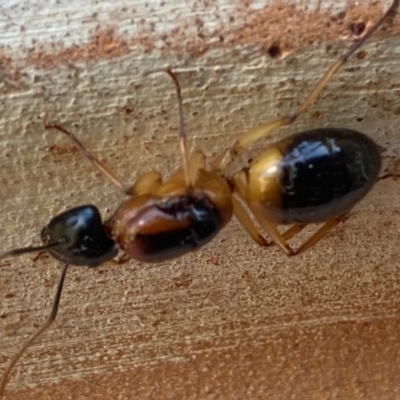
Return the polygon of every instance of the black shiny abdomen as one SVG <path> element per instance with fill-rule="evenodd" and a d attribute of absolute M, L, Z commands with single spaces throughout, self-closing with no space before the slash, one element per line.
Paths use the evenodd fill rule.
<path fill-rule="evenodd" d="M 46 244 L 59 242 L 58 246 L 48 250 L 56 259 L 73 265 L 95 267 L 112 258 L 117 254 L 118 250 L 115 243 L 106 232 L 102 223 L 100 214 L 97 208 L 91 205 L 84 205 L 66 211 L 54 217 L 43 229 L 41 233 L 42 241 Z"/>
<path fill-rule="evenodd" d="M 143 233 L 138 229 L 133 240 L 124 250 L 134 258 L 146 262 L 157 262 L 164 261 L 181 256 L 198 248 L 210 241 L 218 233 L 222 226 L 222 222 L 215 206 L 204 196 L 187 196 L 174 197 L 158 203 L 157 205 L 153 205 L 156 209 L 149 209 L 149 214 L 153 215 L 157 213 L 161 219 L 166 221 L 169 219 L 176 221 L 176 229 L 162 231 L 163 224 L 160 224 L 160 229 L 153 233 Z M 144 219 L 146 213 L 145 211 L 140 215 Z"/>
<path fill-rule="evenodd" d="M 275 144 L 283 153 L 281 165 L 283 172 L 281 183 L 281 217 L 282 223 L 305 222 L 303 223 L 321 222 L 344 214 L 348 211 L 368 192 L 375 182 L 379 173 L 381 165 L 381 158 L 377 144 L 364 134 L 352 130 L 335 128 L 323 128 L 296 134 L 282 140 Z"/>

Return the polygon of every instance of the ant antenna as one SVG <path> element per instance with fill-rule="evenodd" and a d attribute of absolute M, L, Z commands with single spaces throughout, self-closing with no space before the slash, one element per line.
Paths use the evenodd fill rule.
<path fill-rule="evenodd" d="M 166 69 L 167 74 L 171 77 L 175 85 L 176 89 L 178 102 L 179 122 L 179 134 L 180 146 L 182 158 L 182 165 L 184 176 L 186 183 L 188 192 L 193 190 L 194 183 L 189 172 L 189 164 L 187 144 L 187 139 L 186 135 L 184 131 L 184 125 L 183 104 L 180 85 L 176 74 L 170 69 Z"/>
<path fill-rule="evenodd" d="M 54 242 L 56 243 L 52 243 L 46 244 L 42 246 L 36 246 L 22 247 L 18 249 L 8 250 L 10 251 L 5 251 L 4 253 L 0 254 L 0 260 L 7 257 L 11 257 L 18 256 L 21 254 L 30 253 L 34 253 L 38 251 L 41 251 L 50 249 L 59 245 L 61 243 L 59 242 Z"/>
<path fill-rule="evenodd" d="M 21 357 L 30 346 L 35 342 L 37 338 L 41 336 L 43 332 L 49 328 L 49 327 L 54 321 L 58 312 L 59 305 L 64 282 L 69 264 L 66 263 L 62 271 L 60 279 L 58 285 L 51 312 L 48 318 L 42 326 L 37 330 L 33 336 L 31 336 L 17 354 L 15 355 L 10 364 L 4 373 L 0 388 L 0 399 L 3 398 L 6 385 L 9 377 L 14 367 Z M 1 256 L 8 255 L 12 252 L 2 253 L 4 254 Z M 42 249 L 52 247 L 48 245 L 43 247 Z M 19 250 L 25 250 L 23 249 L 16 249 Z"/>
<path fill-rule="evenodd" d="M 15 256 L 27 253 L 36 252 L 37 252 L 50 249 L 60 244 L 60 241 L 56 241 L 58 242 L 50 243 L 45 245 L 37 246 L 31 246 L 23 248 L 18 248 L 7 251 L 0 254 L 0 260 L 7 257 L 11 256 Z"/>
<path fill-rule="evenodd" d="M 129 190 L 105 164 L 97 159 L 91 152 L 87 150 L 77 137 L 71 132 L 61 126 L 57 124 L 49 124 L 45 123 L 45 130 L 55 129 L 67 135 L 78 148 L 81 153 L 104 175 L 107 179 L 119 189 L 126 194 L 130 194 Z"/>

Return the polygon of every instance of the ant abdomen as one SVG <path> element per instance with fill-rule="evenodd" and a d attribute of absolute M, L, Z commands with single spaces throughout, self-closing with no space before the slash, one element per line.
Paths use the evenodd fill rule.
<path fill-rule="evenodd" d="M 263 210 L 270 220 L 278 224 L 309 223 L 317 223 L 346 214 L 355 204 L 363 198 L 372 187 L 376 180 L 381 166 L 381 158 L 378 146 L 374 141 L 362 133 L 352 130 L 337 128 L 321 128 L 292 135 L 277 142 L 261 153 L 252 163 L 248 171 L 248 198 L 250 202 L 256 202 L 262 206 Z"/>
<path fill-rule="evenodd" d="M 111 232 L 113 239 L 126 254 L 133 259 L 145 262 L 160 262 L 175 258 L 199 248 L 213 239 L 216 235 L 230 219 L 232 215 L 231 189 L 226 181 L 215 173 L 199 170 L 195 186 L 189 190 L 182 185 L 176 184 L 180 177 L 176 175 L 172 178 L 174 182 L 168 181 L 152 194 L 146 194 L 131 197 L 122 204 L 110 220 L 106 222 L 106 228 Z"/>
<path fill-rule="evenodd" d="M 83 266 L 96 267 L 116 256 L 118 252 L 118 247 L 109 235 L 107 234 L 102 222 L 100 214 L 97 208 L 91 205 L 86 205 L 70 209 L 52 218 L 48 224 L 42 229 L 41 236 L 42 240 L 45 245 L 55 243 L 56 245 L 48 250 L 54 258 L 72 265 Z"/>

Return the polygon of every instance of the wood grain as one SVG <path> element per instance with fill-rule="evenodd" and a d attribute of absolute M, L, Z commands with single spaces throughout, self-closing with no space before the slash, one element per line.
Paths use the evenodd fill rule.
<path fill-rule="evenodd" d="M 399 205 L 400 143 L 398 129 L 400 120 L 399 17 L 385 25 L 340 72 L 315 105 L 293 126 L 278 135 L 319 126 L 343 126 L 370 134 L 382 148 L 385 177 L 354 210 L 350 219 L 304 255 L 289 259 L 276 249 L 258 249 L 235 220 L 206 248 L 175 261 L 155 266 L 132 261 L 124 267 L 74 268 L 69 272 L 57 323 L 25 355 L 10 378 L 7 395 L 13 399 L 336 399 L 400 399 L 399 371 L 400 231 Z M 177 107 L 173 85 L 164 74 L 143 75 L 150 70 L 172 65 L 180 74 L 190 149 L 201 149 L 210 158 L 234 142 L 237 136 L 259 123 L 294 110 L 324 71 L 356 37 L 350 28 L 356 23 L 372 24 L 390 2 L 367 2 L 358 6 L 345 2 L 308 2 L 266 2 L 217 1 L 211 5 L 193 1 L 179 7 L 169 3 L 113 1 L 84 6 L 77 0 L 23 7 L 9 3 L 0 6 L 1 105 L 0 132 L 0 242 L 3 249 L 38 243 L 40 230 L 52 216 L 69 207 L 87 203 L 96 204 L 107 218 L 123 197 L 92 168 L 60 133 L 43 130 L 43 120 L 60 123 L 71 129 L 126 182 L 133 182 L 138 173 L 157 168 L 167 177 L 179 163 L 177 136 Z M 0 374 L 26 339 L 36 330 L 49 312 L 61 266 L 51 258 L 25 256 L 0 262 Z M 271 46 L 279 46 L 280 57 L 270 57 Z M 255 154 L 268 141 L 261 141 L 246 158 Z"/>

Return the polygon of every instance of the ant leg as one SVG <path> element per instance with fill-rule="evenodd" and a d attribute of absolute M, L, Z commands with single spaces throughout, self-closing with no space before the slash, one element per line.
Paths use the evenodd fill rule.
<path fill-rule="evenodd" d="M 37 262 L 43 255 L 48 254 L 48 252 L 44 250 L 40 250 L 42 251 L 39 251 L 36 255 L 31 258 L 33 262 Z"/>
<path fill-rule="evenodd" d="M 235 216 L 239 222 L 254 241 L 261 246 L 266 247 L 272 244 L 268 242 L 262 235 L 260 231 L 251 219 L 245 209 L 235 197 L 232 197 L 233 205 L 233 212 Z"/>
<path fill-rule="evenodd" d="M 282 233 L 282 237 L 286 240 L 289 240 L 295 236 L 304 229 L 307 225 L 308 224 L 297 224 L 295 225 L 294 225 L 290 228 L 286 230 L 286 231 Z"/>
<path fill-rule="evenodd" d="M 261 246 L 266 247 L 274 245 L 274 241 L 268 242 L 263 236 L 258 228 L 251 219 L 245 209 L 235 197 L 232 197 L 233 203 L 233 211 L 235 216 L 239 222 L 255 242 Z M 302 224 L 303 225 L 295 225 L 290 228 L 281 234 L 284 241 L 289 240 L 301 231 L 306 225 Z"/>
<path fill-rule="evenodd" d="M 124 264 L 131 260 L 131 258 L 127 253 L 123 253 L 120 257 L 114 259 L 108 260 L 103 264 L 111 265 L 115 266 L 115 265 L 119 266 Z"/>
<path fill-rule="evenodd" d="M 131 260 L 131 257 L 126 253 L 125 253 L 115 261 L 118 263 L 116 264 L 120 265 L 124 264 Z"/>
<path fill-rule="evenodd" d="M 45 130 L 55 129 L 67 135 L 78 148 L 81 152 L 101 173 L 112 183 L 119 189 L 125 193 L 125 194 L 129 194 L 129 188 L 124 185 L 116 176 L 104 163 L 100 161 L 90 152 L 89 152 L 76 136 L 61 126 L 56 124 L 45 124 Z"/>
<path fill-rule="evenodd" d="M 245 202 L 250 209 L 253 215 L 261 226 L 269 235 L 275 244 L 281 247 L 282 250 L 288 255 L 292 255 L 293 251 L 287 243 L 285 238 L 278 230 L 275 224 L 265 217 L 261 205 L 255 202 L 249 202 L 247 198 L 247 182 L 243 179 L 243 175 L 237 174 L 232 178 L 230 182 L 233 187 L 233 191 Z M 252 237 L 254 238 L 245 225 L 243 225 Z M 289 236 L 293 232 L 287 231 Z"/>
<path fill-rule="evenodd" d="M 235 216 L 246 231 L 252 238 L 256 243 L 264 247 L 270 246 L 273 242 L 271 243 L 266 240 L 263 236 L 258 228 L 251 219 L 248 214 L 244 208 L 236 198 L 232 195 L 233 207 L 233 211 Z M 232 180 L 233 188 L 234 192 L 247 204 L 246 197 L 246 183 L 235 176 Z"/>
<path fill-rule="evenodd" d="M 56 294 L 50 315 L 47 320 L 39 329 L 23 346 L 19 352 L 15 355 L 10 364 L 4 373 L 0 388 L 0 399 L 3 398 L 6 385 L 10 374 L 18 361 L 28 348 L 35 342 L 37 338 L 41 336 L 44 331 L 53 323 L 57 315 L 64 282 L 69 264 L 65 264 L 63 268 L 57 289 Z"/>
<path fill-rule="evenodd" d="M 256 212 L 251 208 L 253 214 L 260 224 L 270 235 L 273 239 L 273 242 L 268 242 L 263 236 L 258 228 L 250 218 L 247 212 L 238 200 L 232 195 L 234 215 L 235 216 L 247 232 L 253 239 L 255 242 L 264 247 L 270 246 L 277 243 L 283 249 L 286 254 L 291 255 L 294 251 L 287 245 L 286 241 L 290 239 L 300 232 L 306 225 L 302 224 L 294 225 L 282 234 L 277 230 L 274 224 L 266 219 L 260 212 Z M 233 187 L 233 191 L 237 195 L 250 207 L 249 203 L 247 200 L 247 182 L 243 180 L 242 175 L 238 174 L 233 177 L 230 182 Z"/>
<path fill-rule="evenodd" d="M 219 170 L 225 170 L 236 156 L 239 151 L 247 147 L 260 138 L 267 136 L 280 127 L 292 124 L 300 115 L 306 112 L 308 107 L 314 102 L 329 83 L 337 72 L 355 51 L 359 49 L 365 42 L 382 24 L 388 16 L 394 14 L 399 5 L 400 0 L 394 0 L 389 8 L 381 18 L 357 41 L 345 52 L 340 57 L 327 71 L 317 83 L 301 105 L 297 109 L 293 114 L 278 118 L 263 124 L 243 134 L 235 143 L 233 147 L 218 155 L 212 164 L 213 168 Z"/>
<path fill-rule="evenodd" d="M 199 170 L 204 170 L 206 166 L 206 162 L 204 154 L 200 151 L 196 151 L 191 155 L 188 168 L 189 170 L 189 175 L 192 182 L 196 182 L 197 181 L 197 177 Z"/>
<path fill-rule="evenodd" d="M 288 256 L 296 255 L 301 253 L 313 246 L 320 240 L 333 228 L 341 222 L 343 222 L 348 218 L 347 214 L 330 220 L 326 222 L 304 243 L 297 250 L 293 250 L 288 244 L 287 241 L 302 231 L 307 224 L 298 224 L 294 225 L 283 233 L 280 233 L 275 224 L 266 216 L 261 204 L 257 202 L 249 202 L 247 199 L 247 184 L 245 180 L 243 180 L 242 175 L 238 174 L 232 178 L 231 182 L 234 191 L 247 205 L 250 209 L 253 215 L 261 226 L 270 236 L 274 243 L 278 245 Z M 264 246 L 271 245 L 262 236 L 261 239 L 255 238 L 255 232 L 261 236 L 259 231 L 255 226 L 250 228 L 248 222 L 242 222 L 243 216 L 235 213 L 235 215 L 249 234 L 256 242 Z M 254 225 L 247 214 L 246 217 L 250 222 L 250 224 Z M 266 243 L 268 244 L 262 244 L 261 240 Z M 244 208 L 241 212 L 245 213 Z"/>
<path fill-rule="evenodd" d="M 154 193 L 162 184 L 162 177 L 160 173 L 155 171 L 148 171 L 150 172 L 143 173 L 137 178 L 135 183 L 132 187 L 128 189 L 127 194 L 131 195 L 136 196 L 149 193 Z"/>
<path fill-rule="evenodd" d="M 200 170 L 205 170 L 206 166 L 205 158 L 204 154 L 200 151 L 195 151 L 190 157 L 188 165 L 188 174 L 191 180 L 194 184 L 197 180 L 197 175 Z M 170 183 L 176 183 L 180 185 L 186 185 L 186 180 L 183 173 L 182 168 L 179 168 L 170 176 L 167 182 Z"/>
<path fill-rule="evenodd" d="M 270 221 L 263 211 L 261 204 L 255 202 L 248 205 L 254 216 L 263 228 L 270 236 L 275 243 L 289 256 L 297 255 L 305 251 L 313 246 L 318 242 L 333 228 L 347 219 L 347 215 L 334 218 L 326 222 L 308 239 L 297 250 L 293 250 L 288 244 L 287 241 L 298 233 L 306 226 L 305 224 L 295 225 L 282 234 L 278 230 L 275 223 Z"/>
<path fill-rule="evenodd" d="M 141 174 L 136 180 L 135 184 L 127 190 L 127 194 L 134 196 L 137 196 L 145 194 L 158 194 L 157 190 L 162 186 L 162 177 L 160 173 L 155 171 L 150 171 Z M 198 172 L 200 169 L 204 168 L 205 164 L 205 159 L 203 154 L 199 152 L 195 152 L 191 158 L 188 168 L 189 175 L 190 175 L 193 182 L 194 182 Z M 185 178 L 182 173 L 182 169 L 178 169 L 169 179 L 167 183 L 179 184 L 180 185 L 186 182 Z"/>
<path fill-rule="evenodd" d="M 330 230 L 336 226 L 341 222 L 343 222 L 347 220 L 348 216 L 346 213 L 345 215 L 335 218 L 332 219 L 328 221 L 321 227 L 304 243 L 296 250 L 293 253 L 293 255 L 297 255 L 305 251 L 313 246 L 323 238 Z"/>
<path fill-rule="evenodd" d="M 279 246 L 288 256 L 292 256 L 294 253 L 293 249 L 289 246 L 284 235 L 280 233 L 276 226 L 276 224 L 269 220 L 264 214 L 262 207 L 259 203 L 253 203 L 248 205 L 252 212 L 254 216 L 260 224 L 263 229 L 267 232 L 275 244 Z M 289 228 L 287 232 L 291 233 Z"/>

